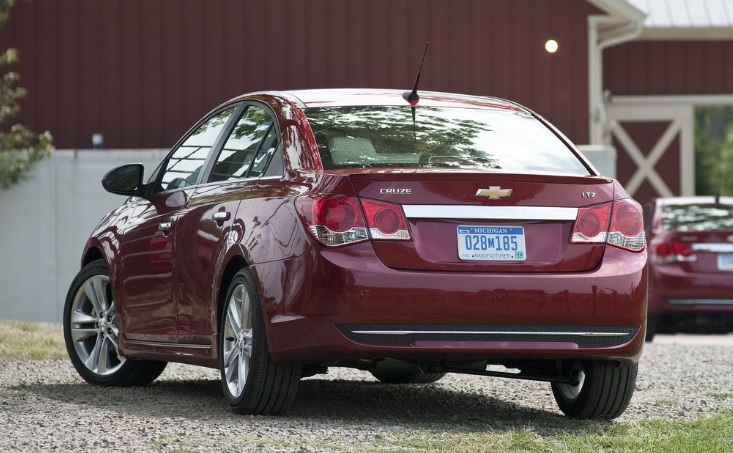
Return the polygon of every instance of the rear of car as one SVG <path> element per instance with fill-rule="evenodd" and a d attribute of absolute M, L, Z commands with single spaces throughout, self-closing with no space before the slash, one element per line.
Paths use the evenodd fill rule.
<path fill-rule="evenodd" d="M 646 253 L 641 208 L 614 180 L 598 175 L 556 131 L 526 109 L 504 100 L 481 98 L 453 98 L 425 94 L 417 107 L 375 103 L 330 105 L 303 100 L 303 108 L 318 148 L 324 170 L 301 173 L 302 179 L 313 183 L 309 193 L 296 199 L 296 208 L 312 239 L 312 247 L 295 268 L 315 267 L 319 271 L 287 301 L 270 326 L 270 351 L 278 361 L 302 360 L 308 369 L 331 365 L 361 367 L 384 381 L 390 376 L 434 375 L 450 371 L 554 381 L 555 389 L 579 390 L 577 376 L 590 375 L 610 363 L 620 383 L 606 408 L 584 409 L 603 417 L 618 416 L 631 396 L 627 388 L 642 349 L 646 307 Z M 521 370 L 516 374 L 487 372 L 486 364 L 498 364 Z M 577 395 L 566 399 L 577 405 Z"/>
<path fill-rule="evenodd" d="M 649 218 L 650 288 L 648 341 L 652 340 L 655 332 L 701 331 L 706 332 L 733 332 L 733 244 L 733 197 L 679 197 L 657 199 L 645 207 Z"/>

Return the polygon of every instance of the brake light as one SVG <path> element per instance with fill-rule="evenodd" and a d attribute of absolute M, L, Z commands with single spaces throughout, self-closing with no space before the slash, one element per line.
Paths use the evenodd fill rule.
<path fill-rule="evenodd" d="M 400 205 L 376 200 L 362 198 L 361 202 L 365 212 L 370 234 L 373 239 L 386 239 L 409 240 L 410 235 L 405 215 Z"/>
<path fill-rule="evenodd" d="M 636 252 L 642 251 L 647 246 L 643 226 L 643 216 L 641 206 L 632 199 L 623 199 L 618 201 L 580 208 L 577 215 L 571 238 L 571 243 L 607 243 L 617 247 Z"/>
<path fill-rule="evenodd" d="M 359 199 L 353 196 L 329 194 L 314 196 L 301 196 L 296 199 L 296 208 L 301 218 L 315 238 L 325 246 L 335 246 L 353 243 L 370 239 L 407 240 L 411 238 L 405 215 L 400 205 L 371 199 Z"/>
<path fill-rule="evenodd" d="M 653 245 L 652 249 L 657 263 L 664 264 L 679 262 L 693 262 L 698 258 L 693 254 L 693 250 L 691 244 L 676 242 L 658 242 Z"/>
<path fill-rule="evenodd" d="M 581 208 L 578 211 L 571 242 L 602 243 L 606 242 L 611 211 L 611 203 L 604 203 L 604 204 Z"/>
<path fill-rule="evenodd" d="M 628 198 L 615 201 L 613 209 L 611 224 L 608 239 L 608 243 L 617 247 L 636 252 L 644 251 L 646 244 L 646 239 L 643 224 L 643 212 L 641 206 L 634 200 Z"/>
<path fill-rule="evenodd" d="M 314 197 L 304 196 L 296 198 L 296 207 L 303 221 L 317 240 L 327 246 L 335 246 L 363 241 L 368 239 L 366 224 L 357 198 L 353 196 L 337 195 L 322 195 Z"/>

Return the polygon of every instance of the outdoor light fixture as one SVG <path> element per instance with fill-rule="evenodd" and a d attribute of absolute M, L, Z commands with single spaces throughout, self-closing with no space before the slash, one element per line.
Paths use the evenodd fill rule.
<path fill-rule="evenodd" d="M 559 45 L 557 41 L 553 39 L 550 39 L 546 41 L 545 46 L 545 50 L 549 53 L 554 53 L 558 50 L 559 46 Z"/>
<path fill-rule="evenodd" d="M 92 141 L 92 145 L 93 149 L 97 149 L 102 148 L 104 140 L 103 135 L 102 133 L 93 133 L 91 139 Z"/>

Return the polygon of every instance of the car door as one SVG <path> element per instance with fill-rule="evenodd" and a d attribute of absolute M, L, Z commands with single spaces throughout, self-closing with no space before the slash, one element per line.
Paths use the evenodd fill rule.
<path fill-rule="evenodd" d="M 221 135 L 236 107 L 230 107 L 215 113 L 194 128 L 171 152 L 151 178 L 152 191 L 148 199 L 139 198 L 134 201 L 135 207 L 120 243 L 120 252 L 122 269 L 121 290 L 123 301 L 120 307 L 124 338 L 128 345 L 132 347 L 134 342 L 176 343 L 177 339 L 176 301 L 173 296 L 174 276 L 174 253 L 176 226 L 180 212 L 186 205 L 197 184 L 210 152 Z"/>
<path fill-rule="evenodd" d="M 241 200 L 257 196 L 257 180 L 264 172 L 278 146 L 279 135 L 273 116 L 263 105 L 248 104 L 218 151 L 216 159 L 212 159 L 204 181 L 196 190 L 179 218 L 175 250 L 176 273 L 178 308 L 178 327 L 179 343 L 192 345 L 191 355 L 212 356 L 216 345 L 218 296 L 216 292 L 227 252 L 243 235 L 244 224 L 238 220 L 237 211 Z"/>

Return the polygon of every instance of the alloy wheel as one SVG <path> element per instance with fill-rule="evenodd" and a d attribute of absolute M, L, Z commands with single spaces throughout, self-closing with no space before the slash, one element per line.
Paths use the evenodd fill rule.
<path fill-rule="evenodd" d="M 229 391 L 234 398 L 238 398 L 242 394 L 250 372 L 253 349 L 252 306 L 252 301 L 244 285 L 240 284 L 232 292 L 226 310 L 224 328 L 223 360 L 225 381 Z"/>

